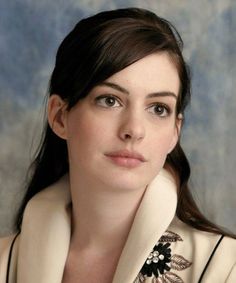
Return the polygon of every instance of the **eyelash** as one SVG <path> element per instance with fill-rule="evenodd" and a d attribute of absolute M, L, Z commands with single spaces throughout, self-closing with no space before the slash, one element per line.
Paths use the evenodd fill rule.
<path fill-rule="evenodd" d="M 116 108 L 122 106 L 122 103 L 121 103 L 119 98 L 113 95 L 102 95 L 95 98 L 95 100 L 96 104 L 103 107 L 108 108 Z M 167 117 L 168 115 L 169 117 L 172 112 L 172 111 L 169 106 L 163 103 L 155 103 L 148 107 L 148 109 L 149 109 L 157 107 L 157 108 L 161 108 L 162 112 L 161 114 L 155 114 L 155 113 L 151 111 L 147 111 L 149 112 L 156 116 L 163 118 Z M 114 102 L 120 104 L 117 106 L 110 106 L 106 104 L 106 99 L 113 99 Z M 103 102 L 101 101 L 104 100 Z M 163 114 L 164 111 L 164 116 Z"/>

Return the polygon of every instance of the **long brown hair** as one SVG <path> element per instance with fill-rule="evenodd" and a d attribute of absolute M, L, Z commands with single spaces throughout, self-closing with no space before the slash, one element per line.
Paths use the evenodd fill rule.
<path fill-rule="evenodd" d="M 114 74 L 146 56 L 156 52 L 167 52 L 178 70 L 181 86 L 177 103 L 176 115 L 183 113 L 190 100 L 190 81 L 188 68 L 182 56 L 183 41 L 174 26 L 166 20 L 147 10 L 135 8 L 128 8 L 102 12 L 82 20 L 73 29 L 65 38 L 59 47 L 56 57 L 55 67 L 52 74 L 49 87 L 49 96 L 56 93 L 67 103 L 69 110 L 80 100 L 87 96 L 91 89 Z M 35 194 L 56 181 L 69 170 L 67 147 L 66 142 L 53 133 L 47 121 L 40 146 L 31 167 L 31 176 L 24 199 L 16 220 L 17 229 L 20 229 L 24 210 L 28 202 Z M 177 215 L 182 221 L 198 229 L 215 233 L 228 234 L 209 221 L 202 215 L 192 197 L 188 185 L 190 174 L 190 167 L 179 141 L 174 149 L 167 157 L 166 164 L 177 174 L 179 182 L 178 196 Z"/>

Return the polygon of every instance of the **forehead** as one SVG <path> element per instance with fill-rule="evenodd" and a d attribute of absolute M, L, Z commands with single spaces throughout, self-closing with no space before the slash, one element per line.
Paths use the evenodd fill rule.
<path fill-rule="evenodd" d="M 147 56 L 141 59 L 122 70 L 116 73 L 106 80 L 112 82 L 118 83 L 126 87 L 131 91 L 132 89 L 146 91 L 144 92 L 165 91 L 170 91 L 178 94 L 180 86 L 180 81 L 178 71 L 176 66 L 167 52 L 160 53 L 155 53 Z"/>

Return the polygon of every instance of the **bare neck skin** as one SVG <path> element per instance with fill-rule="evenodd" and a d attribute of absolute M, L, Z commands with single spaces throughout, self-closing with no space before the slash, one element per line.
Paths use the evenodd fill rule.
<path fill-rule="evenodd" d="M 70 177 L 72 199 L 72 224 L 71 249 L 77 252 L 88 252 L 93 254 L 97 254 L 101 256 L 120 254 L 123 248 L 138 208 L 146 188 L 140 188 L 139 190 L 127 191 L 119 191 L 112 188 L 107 188 L 102 184 L 94 183 L 83 178 L 80 179 L 71 172 Z"/>

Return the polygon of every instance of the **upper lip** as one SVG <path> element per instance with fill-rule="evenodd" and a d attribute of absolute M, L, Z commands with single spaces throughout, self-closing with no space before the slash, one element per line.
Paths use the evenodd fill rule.
<path fill-rule="evenodd" d="M 132 151 L 125 149 L 123 150 L 121 150 L 110 152 L 106 154 L 107 156 L 118 157 L 123 157 L 137 159 L 143 162 L 146 161 L 143 155 L 136 151 Z"/>

